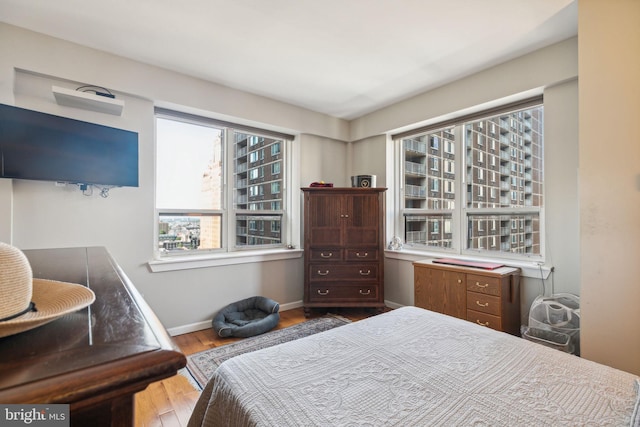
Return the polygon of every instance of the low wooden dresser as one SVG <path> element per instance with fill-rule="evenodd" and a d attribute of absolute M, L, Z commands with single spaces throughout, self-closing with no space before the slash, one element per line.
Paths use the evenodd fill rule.
<path fill-rule="evenodd" d="M 487 327 L 519 336 L 521 320 L 520 315 L 520 272 L 519 268 L 503 267 L 492 270 L 487 270 L 476 268 L 435 263 L 431 260 L 414 262 L 414 302 L 415 306 L 446 314 L 463 319 L 468 320 Z"/>
<path fill-rule="evenodd" d="M 186 358 L 173 344 L 160 322 L 118 265 L 103 247 L 25 250 L 35 277 L 81 284 L 93 290 L 97 299 L 90 307 L 62 317 L 41 327 L 0 339 L 0 403 L 62 403 L 70 405 L 71 426 L 133 426 L 134 394 L 146 388 L 150 383 L 175 375 L 178 370 L 186 365 Z"/>

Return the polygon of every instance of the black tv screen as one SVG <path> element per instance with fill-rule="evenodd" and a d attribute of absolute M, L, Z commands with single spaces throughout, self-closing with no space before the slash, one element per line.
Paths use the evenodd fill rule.
<path fill-rule="evenodd" d="M 117 186 L 138 186 L 138 133 L 43 113 L 6 105 L 0 104 L 0 176 L 6 178 Z"/>

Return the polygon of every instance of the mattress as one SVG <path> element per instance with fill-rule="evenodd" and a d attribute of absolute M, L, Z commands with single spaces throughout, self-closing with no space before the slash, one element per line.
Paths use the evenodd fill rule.
<path fill-rule="evenodd" d="M 638 397 L 638 378 L 634 375 L 459 319 L 414 307 L 405 307 L 301 339 L 235 357 L 221 364 L 203 391 L 188 426 L 450 426 L 454 425 L 517 426 L 575 425 L 628 426 L 639 421 L 634 418 Z"/>

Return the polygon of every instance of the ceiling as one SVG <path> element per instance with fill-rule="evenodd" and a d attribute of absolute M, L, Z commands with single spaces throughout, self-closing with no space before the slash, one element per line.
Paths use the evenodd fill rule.
<path fill-rule="evenodd" d="M 518 56 L 577 35 L 577 0 L 207 0 L 0 0 L 0 21 L 136 60 L 341 118 L 352 119 Z"/>

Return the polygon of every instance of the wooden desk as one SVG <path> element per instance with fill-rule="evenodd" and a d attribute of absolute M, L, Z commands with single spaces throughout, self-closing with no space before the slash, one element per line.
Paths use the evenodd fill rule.
<path fill-rule="evenodd" d="M 186 364 L 186 358 L 175 346 L 155 315 L 108 252 L 102 247 L 32 250 L 24 251 L 31 264 L 35 277 L 78 283 L 87 286 L 96 293 L 96 301 L 89 307 L 32 330 L 0 339 L 0 403 L 70 403 L 71 426 L 133 426 L 134 394 L 146 388 L 150 383 L 172 376 Z"/>

